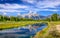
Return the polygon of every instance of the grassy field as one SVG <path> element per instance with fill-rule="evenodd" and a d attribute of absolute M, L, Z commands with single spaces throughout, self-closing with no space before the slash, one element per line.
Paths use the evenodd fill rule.
<path fill-rule="evenodd" d="M 40 20 L 39 22 L 37 21 L 22 21 L 18 22 L 0 22 L 0 30 L 4 29 L 13 28 L 24 26 L 25 26 L 29 24 L 40 23 Z"/>
<path fill-rule="evenodd" d="M 0 30 L 4 29 L 13 28 L 25 26 L 29 24 L 40 23 L 45 21 L 21 21 L 19 22 L 0 22 Z M 36 34 L 34 38 L 46 38 L 44 37 L 48 36 L 48 38 L 50 37 L 51 38 L 49 34 L 50 31 L 52 31 L 50 30 L 54 28 L 55 29 L 54 27 L 57 25 L 60 25 L 60 22 L 47 22 L 48 24 L 47 28 L 44 29 Z"/>
<path fill-rule="evenodd" d="M 38 32 L 35 36 L 34 38 L 58 38 L 58 37 L 55 37 L 55 36 L 59 36 L 59 35 L 55 35 L 55 36 L 53 36 L 53 33 L 55 34 L 57 34 L 57 33 L 54 33 L 54 32 L 50 35 L 50 32 L 54 31 L 54 30 L 56 30 L 56 25 L 60 25 L 60 22 L 48 22 L 48 27 L 44 29 L 41 32 Z M 58 33 L 59 34 L 59 33 Z M 60 37 L 59 38 L 60 38 Z"/>
<path fill-rule="evenodd" d="M 31 24 L 43 22 L 45 21 L 26 21 L 14 22 L 8 21 L 10 22 L 0 22 L 0 31 L 2 29 L 13 28 L 24 26 L 28 25 L 26 24 Z M 56 24 L 60 24 L 60 22 L 47 22 L 48 24 L 48 28 L 51 26 L 58 25 Z"/>

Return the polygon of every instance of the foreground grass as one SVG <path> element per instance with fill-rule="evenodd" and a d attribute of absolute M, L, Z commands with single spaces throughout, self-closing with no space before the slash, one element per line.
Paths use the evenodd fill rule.
<path fill-rule="evenodd" d="M 48 27 L 44 29 L 40 32 L 37 33 L 34 38 L 60 38 L 60 37 L 55 37 L 60 35 L 56 35 L 60 33 L 56 32 L 56 27 L 55 29 L 56 25 L 60 25 L 60 22 L 48 22 Z M 55 35 L 56 36 L 53 35 L 54 33 Z M 54 31 L 54 32 L 53 33 L 53 31 Z"/>
<path fill-rule="evenodd" d="M 4 29 L 13 28 L 25 26 L 29 24 L 31 24 L 43 22 L 44 21 L 22 21 L 18 22 L 0 22 L 0 30 Z M 49 33 L 51 30 L 52 28 L 53 30 L 53 27 L 59 24 L 60 24 L 60 22 L 47 22 L 48 24 L 48 26 L 44 29 L 36 34 L 34 38 L 53 38 L 52 33 L 50 36 Z M 55 29 L 55 28 L 54 27 L 54 29 Z"/>
<path fill-rule="evenodd" d="M 11 28 L 22 27 L 20 26 L 25 26 L 29 24 L 39 23 L 41 22 L 35 21 L 21 21 L 19 22 L 0 22 L 0 30 Z"/>

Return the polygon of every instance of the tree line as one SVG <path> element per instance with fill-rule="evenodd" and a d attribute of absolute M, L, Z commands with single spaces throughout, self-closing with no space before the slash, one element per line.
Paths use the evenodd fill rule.
<path fill-rule="evenodd" d="M 0 15 L 0 21 L 32 21 L 34 19 L 30 19 L 19 17 L 18 16 L 16 17 L 12 16 L 8 17 L 9 16 L 4 16 Z"/>
<path fill-rule="evenodd" d="M 4 16 L 0 15 L 0 21 L 36 21 L 36 20 L 33 19 L 23 18 L 19 16 L 15 17 L 13 16 L 7 17 L 9 16 Z M 41 20 L 39 21 L 60 21 L 60 15 L 56 13 L 54 14 L 53 14 L 49 17 L 45 18 L 47 19 L 40 20 L 41 19 L 37 20 L 37 21 Z"/>
<path fill-rule="evenodd" d="M 54 14 L 53 14 L 48 18 L 44 19 L 47 21 L 60 21 L 60 15 L 56 13 Z"/>

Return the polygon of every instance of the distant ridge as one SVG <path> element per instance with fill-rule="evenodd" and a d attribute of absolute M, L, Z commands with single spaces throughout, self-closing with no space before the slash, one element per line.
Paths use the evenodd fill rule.
<path fill-rule="evenodd" d="M 35 12 L 29 11 L 29 13 L 24 15 L 24 19 L 25 18 L 31 19 L 29 18 L 37 20 L 40 19 L 45 19 L 47 17 L 43 16 L 42 16 Z"/>

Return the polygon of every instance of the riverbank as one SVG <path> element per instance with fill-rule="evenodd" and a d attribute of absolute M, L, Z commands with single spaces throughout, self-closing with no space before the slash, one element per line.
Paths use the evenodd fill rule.
<path fill-rule="evenodd" d="M 42 31 L 37 33 L 34 38 L 56 38 L 54 37 L 59 38 L 60 38 L 60 33 L 57 31 L 56 26 L 59 25 L 60 25 L 60 22 L 48 22 L 48 27 L 42 30 Z M 55 34 L 55 35 L 54 36 L 54 34 Z"/>
<path fill-rule="evenodd" d="M 29 24 L 40 23 L 45 21 L 21 21 L 19 22 L 0 22 L 0 30 L 3 29 L 13 28 L 25 26 Z M 60 25 L 60 22 L 46 22 L 48 23 L 48 27 L 42 30 L 42 31 L 37 33 L 34 38 L 47 38 L 45 37 L 52 38 L 53 37 L 52 34 L 50 35 L 49 36 L 50 32 L 51 32 L 55 30 L 56 29 L 56 25 Z"/>
<path fill-rule="evenodd" d="M 44 21 L 39 22 L 41 21 L 23 21 L 17 22 L 13 22 L 9 21 L 11 22 L 0 22 L 0 30 L 12 28 L 20 27 L 25 26 L 29 24 L 40 23 Z"/>
<path fill-rule="evenodd" d="M 33 24 L 31 29 L 32 31 L 29 33 L 33 35 L 31 36 L 33 36 L 38 32 L 45 28 L 47 24 L 45 26 L 45 23 L 40 23 L 42 24 L 39 23 L 35 23 L 37 24 Z M 16 31 L 8 30 L 4 30 L 0 32 L 3 33 L 8 33 L 13 32 L 13 33 L 19 30 L 17 29 L 18 30 L 13 29 Z M 18 33 L 22 32 L 21 33 L 23 32 L 24 34 L 24 30 L 21 32 L 22 31 L 18 32 Z M 26 29 L 29 29 L 30 25 L 29 27 Z M 27 33 L 29 34 L 28 31 Z M 19 28 L 20 28 L 20 27 L 19 26 Z M 25 27 L 24 26 L 24 28 L 25 28 Z M 33 29 L 34 30 L 32 30 L 32 29 Z M 26 30 L 25 29 L 25 31 L 26 31 Z"/>

